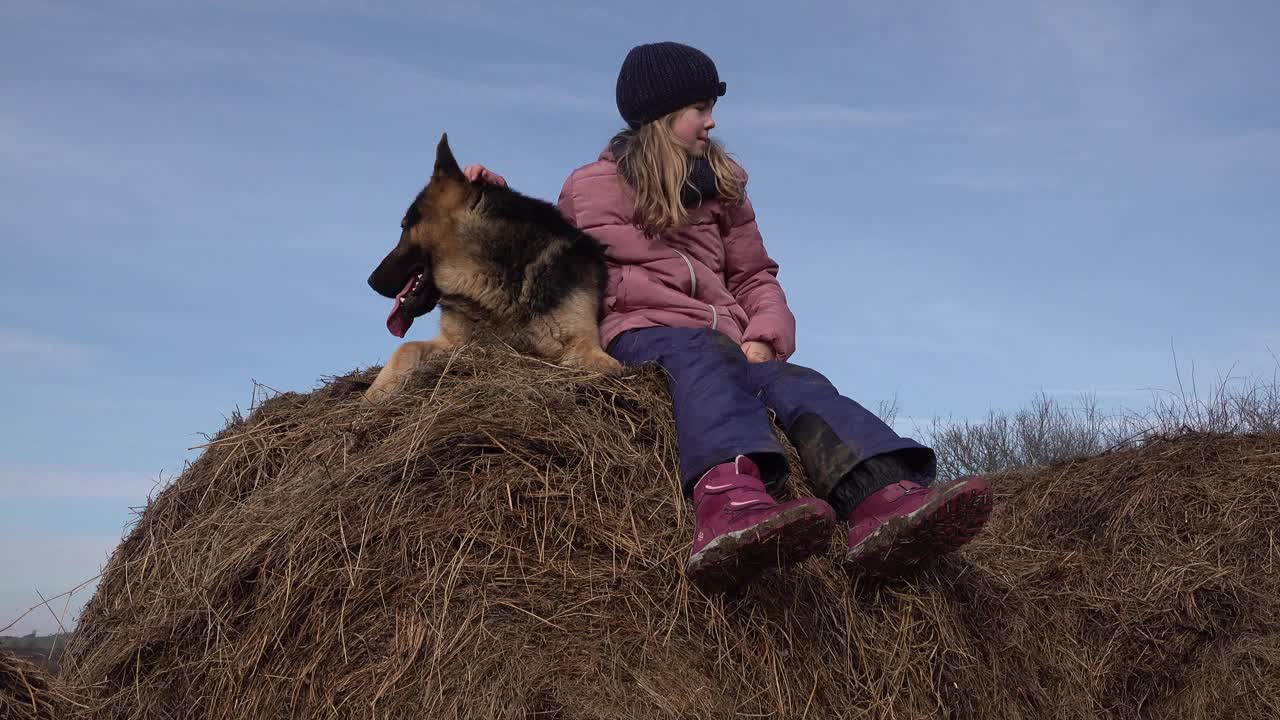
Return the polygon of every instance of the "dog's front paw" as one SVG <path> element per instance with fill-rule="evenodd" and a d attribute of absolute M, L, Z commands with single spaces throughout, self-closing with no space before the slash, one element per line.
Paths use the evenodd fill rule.
<path fill-rule="evenodd" d="M 624 368 L 617 360 L 601 351 L 579 357 L 567 358 L 562 362 L 565 366 L 603 374 L 609 376 L 618 376 Z"/>
<path fill-rule="evenodd" d="M 371 387 L 363 393 L 362 400 L 363 404 L 370 407 L 379 405 L 391 397 L 392 393 L 388 388 L 376 386 Z"/>
<path fill-rule="evenodd" d="M 615 359 L 602 353 L 600 357 L 594 362 L 587 366 L 590 370 L 609 376 L 617 377 L 623 374 L 626 368 Z"/>

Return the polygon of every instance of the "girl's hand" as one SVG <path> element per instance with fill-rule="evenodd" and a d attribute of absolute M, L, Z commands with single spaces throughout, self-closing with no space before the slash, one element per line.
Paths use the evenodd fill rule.
<path fill-rule="evenodd" d="M 507 183 L 503 177 L 478 164 L 467 165 L 463 170 L 465 177 L 472 183 L 479 181 L 489 184 L 501 187 L 507 187 Z"/>
<path fill-rule="evenodd" d="M 776 359 L 776 354 L 773 349 L 769 344 L 758 341 L 749 341 L 742 343 L 741 348 L 749 362 L 755 363 L 768 362 Z"/>

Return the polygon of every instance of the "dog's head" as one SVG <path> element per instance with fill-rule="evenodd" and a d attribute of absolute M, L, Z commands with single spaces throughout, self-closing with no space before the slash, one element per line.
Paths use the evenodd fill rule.
<path fill-rule="evenodd" d="M 473 188 L 466 178 L 450 150 L 446 133 L 439 142 L 433 173 L 427 184 L 418 194 L 404 214 L 398 243 L 369 276 L 368 283 L 377 293 L 397 301 L 386 322 L 392 334 L 402 337 L 415 318 L 431 311 L 440 300 L 440 293 L 432 278 L 432 259 L 445 250 L 453 234 L 455 213 L 468 207 Z"/>

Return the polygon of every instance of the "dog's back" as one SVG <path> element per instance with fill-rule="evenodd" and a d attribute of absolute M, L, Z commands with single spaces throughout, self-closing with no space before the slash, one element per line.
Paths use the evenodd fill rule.
<path fill-rule="evenodd" d="M 601 303 L 607 278 L 604 251 L 600 243 L 568 222 L 554 205 L 503 187 L 486 186 L 475 211 L 488 221 L 483 224 L 487 229 L 477 248 L 498 275 L 500 285 L 512 304 L 534 316 L 550 312 L 575 290 L 586 289 Z"/>

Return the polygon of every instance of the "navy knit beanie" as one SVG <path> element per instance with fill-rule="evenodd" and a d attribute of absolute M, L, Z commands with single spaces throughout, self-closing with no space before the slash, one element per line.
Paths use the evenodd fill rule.
<path fill-rule="evenodd" d="M 618 76 L 616 93 L 619 112 L 630 127 L 637 128 L 682 108 L 700 101 L 723 96 L 726 91 L 726 83 L 720 81 L 715 63 L 706 54 L 692 47 L 674 42 L 661 42 L 636 46 L 626 56 Z"/>

